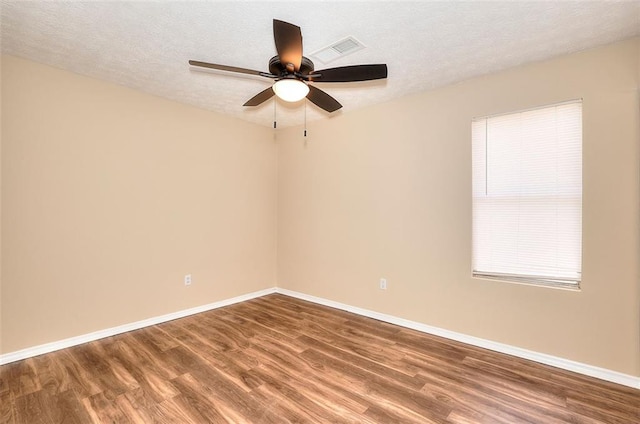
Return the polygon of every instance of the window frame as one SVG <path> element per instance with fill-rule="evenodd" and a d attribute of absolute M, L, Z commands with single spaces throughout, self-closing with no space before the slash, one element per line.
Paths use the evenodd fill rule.
<path fill-rule="evenodd" d="M 472 226 L 471 273 L 474 278 L 537 286 L 579 291 L 581 289 L 583 262 L 583 195 L 584 169 L 583 165 L 584 159 L 584 127 L 583 98 L 571 100 L 502 113 L 473 118 L 471 123 L 472 167 L 472 195 L 471 222 Z M 579 230 L 579 265 L 576 278 L 563 277 L 522 273 L 512 273 L 484 270 L 476 270 L 476 248 L 474 239 L 476 235 L 476 220 L 475 215 L 477 198 L 475 190 L 475 173 L 476 159 L 474 154 L 475 148 L 475 123 L 485 120 L 485 130 L 489 119 L 517 115 L 538 110 L 555 108 L 570 104 L 580 104 L 580 148 L 579 153 L 580 157 L 579 168 L 580 187 L 579 202 L 580 213 Z M 487 184 L 486 175 L 488 168 L 485 161 L 484 167 L 485 177 L 484 183 Z M 534 197 L 529 193 L 529 197 L 519 195 L 520 197 L 529 198 Z M 489 142 L 486 138 L 485 132 L 485 143 Z M 487 148 L 485 144 L 485 152 Z"/>

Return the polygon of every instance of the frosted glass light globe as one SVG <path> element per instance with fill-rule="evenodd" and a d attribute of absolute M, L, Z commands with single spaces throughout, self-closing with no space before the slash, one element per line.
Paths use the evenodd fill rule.
<path fill-rule="evenodd" d="M 283 100 L 289 102 L 295 102 L 305 98 L 309 91 L 309 87 L 302 81 L 295 79 L 281 79 L 273 84 L 273 89 L 276 95 Z"/>

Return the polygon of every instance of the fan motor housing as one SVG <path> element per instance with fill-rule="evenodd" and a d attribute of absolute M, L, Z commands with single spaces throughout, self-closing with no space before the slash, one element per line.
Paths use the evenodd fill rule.
<path fill-rule="evenodd" d="M 275 75 L 282 76 L 291 73 L 287 71 L 286 65 L 281 62 L 279 56 L 275 56 L 270 59 L 269 64 L 269 72 Z M 314 65 L 312 61 L 306 57 L 302 56 L 301 63 L 298 73 L 302 75 L 307 75 L 314 70 Z"/>

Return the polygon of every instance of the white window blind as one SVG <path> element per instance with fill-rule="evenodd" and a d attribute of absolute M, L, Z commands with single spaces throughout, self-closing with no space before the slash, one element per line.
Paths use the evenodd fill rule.
<path fill-rule="evenodd" d="M 477 119 L 472 124 L 473 190 L 473 276 L 547 285 L 577 287 L 581 279 L 582 245 L 582 102 L 576 101 L 527 111 Z"/>

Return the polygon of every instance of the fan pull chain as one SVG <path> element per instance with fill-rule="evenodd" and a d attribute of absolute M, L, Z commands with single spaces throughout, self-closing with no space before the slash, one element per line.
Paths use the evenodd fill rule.
<path fill-rule="evenodd" d="M 273 128 L 275 129 L 277 128 L 276 115 L 276 107 L 277 101 L 278 100 L 274 99 L 274 115 Z"/>
<path fill-rule="evenodd" d="M 304 138 L 306 144 L 307 138 L 307 100 L 305 97 L 304 104 Z"/>

